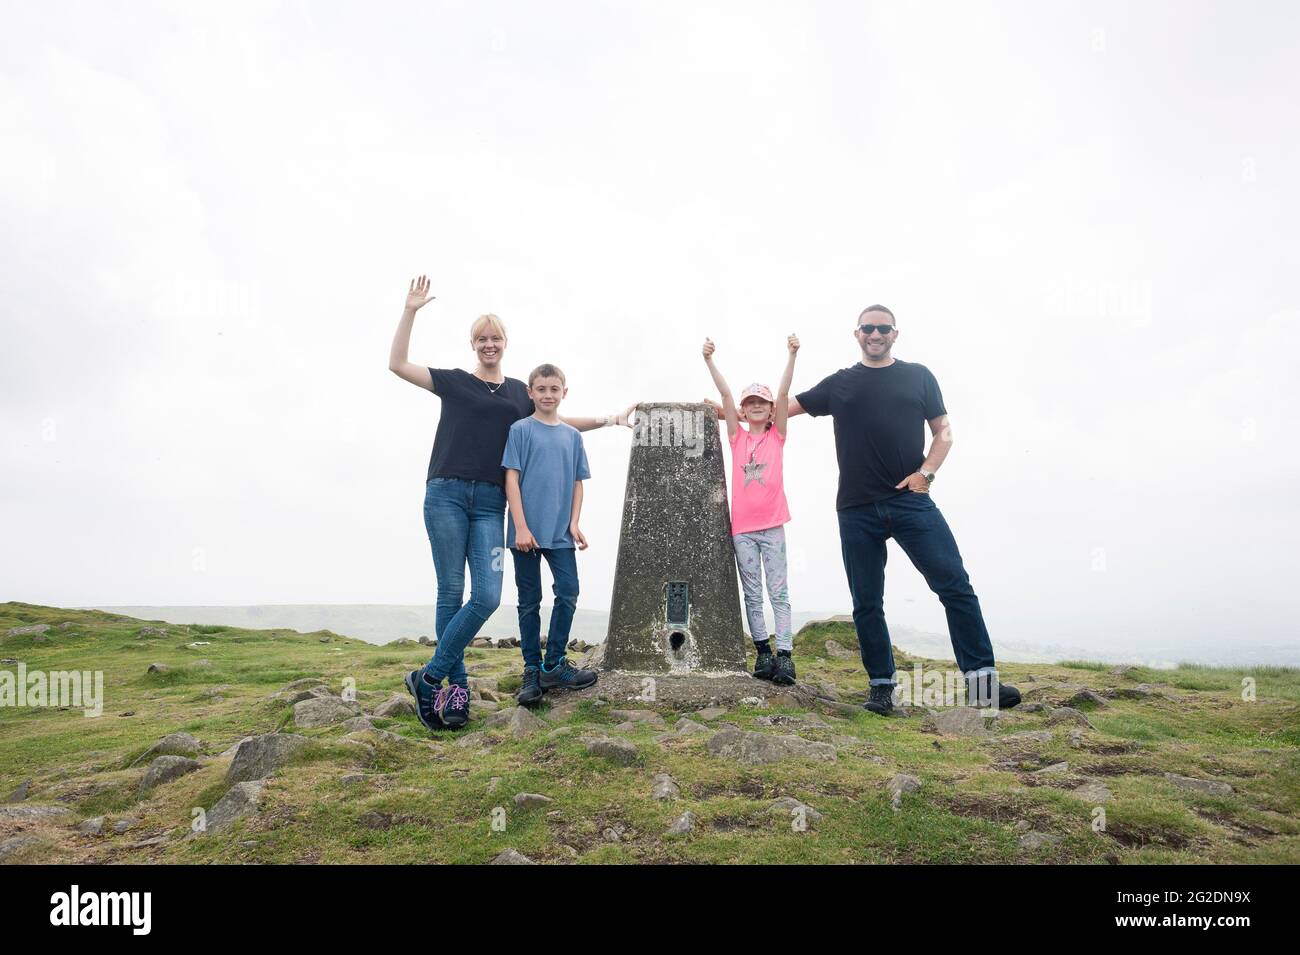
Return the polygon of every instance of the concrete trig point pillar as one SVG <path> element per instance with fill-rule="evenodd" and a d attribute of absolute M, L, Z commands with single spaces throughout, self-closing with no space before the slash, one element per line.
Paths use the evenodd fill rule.
<path fill-rule="evenodd" d="M 706 404 L 653 402 L 640 404 L 634 428 L 603 669 L 644 673 L 739 672 L 746 671 L 746 647 L 738 590 L 717 414 Z"/>

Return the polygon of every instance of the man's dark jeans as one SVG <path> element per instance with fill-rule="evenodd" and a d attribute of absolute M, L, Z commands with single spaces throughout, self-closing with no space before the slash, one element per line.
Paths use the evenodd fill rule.
<path fill-rule="evenodd" d="M 838 510 L 843 561 L 853 602 L 853 617 L 863 663 L 873 685 L 894 683 L 895 665 L 883 608 L 884 576 L 887 538 L 893 537 L 943 603 L 957 664 L 964 673 L 995 671 L 993 651 L 977 598 L 971 586 L 949 526 L 928 493 L 906 491 L 882 501 Z"/>

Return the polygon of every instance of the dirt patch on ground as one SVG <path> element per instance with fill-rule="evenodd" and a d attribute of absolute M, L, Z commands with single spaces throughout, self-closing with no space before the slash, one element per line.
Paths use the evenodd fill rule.
<path fill-rule="evenodd" d="M 1010 825 L 1025 819 L 1031 823 L 1040 822 L 1047 827 L 1056 821 L 1050 811 L 1035 806 L 1018 803 L 1014 798 L 967 794 L 956 796 L 935 798 L 935 803 L 945 810 L 955 815 L 968 818 L 977 818 L 1002 825 Z"/>
<path fill-rule="evenodd" d="M 1123 823 L 1109 823 L 1103 833 L 1127 848 L 1139 848 L 1151 845 L 1161 846 L 1177 849 L 1183 849 L 1193 844 L 1194 840 L 1185 833 L 1168 827 L 1140 826 Z"/>
<path fill-rule="evenodd" d="M 1280 834 L 1276 831 L 1263 826 L 1237 819 L 1223 813 L 1197 807 L 1192 810 L 1203 819 L 1231 831 L 1233 840 L 1242 844 L 1253 845 L 1262 840 L 1273 838 Z"/>

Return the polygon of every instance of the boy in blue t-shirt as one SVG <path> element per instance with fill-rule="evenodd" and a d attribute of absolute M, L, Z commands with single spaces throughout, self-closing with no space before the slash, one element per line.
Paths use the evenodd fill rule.
<path fill-rule="evenodd" d="M 535 406 L 535 414 L 517 421 L 510 428 L 502 460 L 509 514 L 507 544 L 512 553 L 518 598 L 520 637 L 525 669 L 517 700 L 522 706 L 538 702 L 548 688 L 583 689 L 597 682 L 597 673 L 572 666 L 565 655 L 579 591 L 575 549 L 585 549 L 588 544 L 578 525 L 583 495 L 582 481 L 591 477 L 580 432 L 560 420 L 557 410 L 567 391 L 563 372 L 552 364 L 542 364 L 529 373 L 528 392 Z M 543 556 L 552 572 L 554 601 L 548 632 L 546 655 L 543 662 L 540 645 L 541 561 Z"/>

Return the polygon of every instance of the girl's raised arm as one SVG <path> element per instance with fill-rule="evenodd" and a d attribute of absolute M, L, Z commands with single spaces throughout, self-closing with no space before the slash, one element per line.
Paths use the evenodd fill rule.
<path fill-rule="evenodd" d="M 775 426 L 781 437 L 785 438 L 789 409 L 789 394 L 799 343 L 798 337 L 792 334 L 787 338 L 788 359 L 780 381 L 775 403 Z"/>
<path fill-rule="evenodd" d="M 429 293 L 430 283 L 427 277 L 423 275 L 411 281 L 405 305 L 391 345 L 389 369 L 400 377 L 426 390 L 432 391 L 432 380 L 428 367 L 412 363 L 408 359 L 409 342 L 416 312 L 434 298 Z"/>
<path fill-rule="evenodd" d="M 713 362 L 713 357 L 715 346 L 711 339 L 706 338 L 702 352 L 706 364 L 722 399 L 722 415 L 727 422 L 728 436 L 729 440 L 735 437 L 739 427 L 738 413 L 730 390 L 724 378 Z"/>

